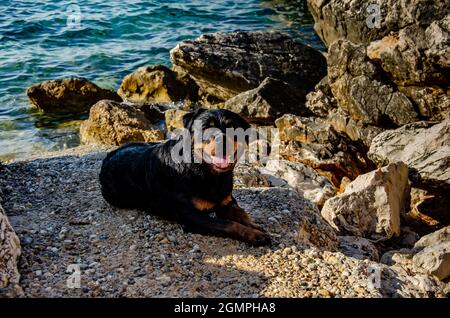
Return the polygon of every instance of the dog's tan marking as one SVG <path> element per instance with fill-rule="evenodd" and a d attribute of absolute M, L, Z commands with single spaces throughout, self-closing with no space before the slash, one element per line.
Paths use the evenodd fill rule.
<path fill-rule="evenodd" d="M 222 200 L 221 204 L 222 206 L 226 206 L 230 204 L 233 200 L 232 194 L 230 193 L 226 198 Z"/>
<path fill-rule="evenodd" d="M 195 208 L 202 211 L 209 210 L 213 209 L 215 205 L 214 203 L 200 198 L 194 198 L 193 197 L 192 202 Z"/>

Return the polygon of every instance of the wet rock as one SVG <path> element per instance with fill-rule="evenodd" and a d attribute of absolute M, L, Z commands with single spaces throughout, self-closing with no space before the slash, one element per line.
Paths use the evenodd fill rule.
<path fill-rule="evenodd" d="M 335 195 L 336 191 L 334 187 L 328 179 L 318 173 L 312 168 L 300 163 L 292 162 L 285 160 L 276 160 L 272 159 L 267 162 L 265 167 L 259 171 L 264 174 L 272 175 L 283 179 L 288 185 L 294 189 L 305 198 L 311 201 L 320 207 L 323 206 L 324 202 Z"/>
<path fill-rule="evenodd" d="M 369 259 L 373 261 L 379 261 L 379 254 L 377 249 L 373 243 L 368 240 L 364 238 L 352 236 L 338 236 L 339 244 L 339 250 L 345 255 L 359 259 Z"/>
<path fill-rule="evenodd" d="M 406 163 L 410 170 L 410 179 L 414 185 L 420 188 L 426 187 L 435 188 L 443 187 L 450 188 L 450 118 L 438 124 L 431 122 L 419 122 L 406 125 L 398 129 L 384 132 L 375 137 L 370 147 L 368 155 L 378 166 L 383 166 L 391 162 L 402 161 Z"/>
<path fill-rule="evenodd" d="M 289 113 L 301 115 L 308 115 L 309 111 L 304 106 L 296 97 L 296 93 L 290 85 L 282 81 L 272 78 L 266 78 L 257 88 L 244 92 L 226 101 L 223 108 L 239 114 L 249 122 L 259 124 L 273 124 L 274 120 L 284 114 Z"/>
<path fill-rule="evenodd" d="M 82 142 L 86 144 L 92 143 L 110 145 L 120 145 L 131 142 L 147 142 L 156 141 L 164 139 L 164 133 L 147 119 L 144 113 L 131 105 L 124 103 L 119 103 L 106 100 L 102 100 L 91 108 L 89 119 L 81 123 L 80 132 L 80 137 Z"/>
<path fill-rule="evenodd" d="M 338 103 L 339 107 L 353 119 L 367 125 L 372 125 L 384 127 L 400 126 L 418 120 L 418 116 L 411 101 L 402 93 L 382 78 L 383 72 L 376 64 L 370 61 L 366 54 L 366 48 L 362 45 L 357 45 L 345 40 L 338 40 L 330 46 L 328 58 L 328 76 L 332 92 Z"/>
<path fill-rule="evenodd" d="M 178 44 L 170 53 L 171 60 L 176 71 L 182 70 L 188 73 L 196 82 L 200 88 L 201 94 L 206 96 L 210 100 L 214 102 L 225 101 L 234 96 L 245 91 L 258 87 L 266 77 L 272 77 L 288 83 L 296 90 L 300 99 L 304 99 L 305 95 L 326 75 L 325 57 L 320 53 L 308 46 L 296 41 L 287 35 L 279 32 L 236 32 L 234 33 L 216 33 L 203 35 L 195 40 L 184 41 Z"/>
<path fill-rule="evenodd" d="M 17 267 L 20 254 L 21 256 L 21 248 L 19 239 L 11 225 L 1 204 L 0 205 L 0 295 L 11 295 L 15 290 L 19 283 L 20 275 Z"/>
<path fill-rule="evenodd" d="M 342 233 L 349 233 L 353 235 L 358 236 L 375 239 L 387 239 L 400 234 L 400 214 L 409 208 L 409 193 L 410 189 L 408 181 L 408 168 L 403 162 L 397 162 L 369 173 L 360 176 L 347 186 L 343 193 L 326 201 L 322 209 L 321 214 L 334 228 Z"/>
<path fill-rule="evenodd" d="M 335 41 L 342 38 L 346 38 L 355 43 L 363 43 L 367 44 L 375 40 L 379 39 L 393 31 L 397 31 L 409 25 L 414 24 L 430 25 L 436 19 L 440 19 L 447 15 L 450 9 L 450 5 L 447 1 L 433 0 L 429 1 L 413 0 L 408 2 L 395 0 L 382 0 L 375 2 L 375 8 L 371 2 L 344 0 L 333 0 L 329 1 L 319 0 L 308 0 L 308 5 L 315 21 L 314 29 L 328 47 Z"/>
<path fill-rule="evenodd" d="M 46 81 L 28 88 L 27 93 L 28 97 L 33 105 L 46 112 L 62 113 L 83 112 L 88 111 L 94 104 L 103 99 L 108 99 L 121 102 L 121 98 L 114 92 L 109 90 L 103 89 L 83 78 L 66 78 L 64 79 Z"/>
<path fill-rule="evenodd" d="M 154 65 L 150 66 L 145 66 L 138 69 L 124 78 L 117 93 L 125 100 L 133 102 L 165 102 L 178 101 L 186 99 L 196 100 L 198 97 L 198 88 L 193 80 L 186 75 L 180 76 L 176 73 L 165 66 L 161 65 Z"/>

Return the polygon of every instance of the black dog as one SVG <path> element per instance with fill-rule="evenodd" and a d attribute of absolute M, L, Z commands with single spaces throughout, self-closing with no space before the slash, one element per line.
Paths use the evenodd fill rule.
<path fill-rule="evenodd" d="M 217 144 L 216 139 L 212 138 L 197 144 L 190 148 L 192 159 L 202 155 L 213 159 L 195 163 L 178 162 L 173 159 L 172 151 L 180 139 L 171 140 L 161 143 L 135 143 L 124 146 L 108 154 L 103 163 L 100 174 L 101 192 L 108 203 L 120 208 L 137 208 L 170 220 L 179 222 L 185 231 L 209 235 L 228 237 L 247 242 L 256 246 L 268 244 L 271 240 L 261 227 L 255 224 L 244 210 L 238 206 L 232 195 L 233 181 L 233 170 L 239 155 L 236 150 L 239 145 L 237 140 L 233 139 L 234 155 L 231 161 L 221 155 L 218 160 L 215 151 L 222 146 Z M 183 119 L 184 127 L 192 133 L 195 119 L 200 121 L 202 131 L 212 127 L 224 134 L 227 128 L 238 128 L 247 129 L 251 126 L 239 115 L 226 110 L 211 110 L 199 109 L 185 115 Z M 209 216 L 212 211 L 217 217 Z"/>

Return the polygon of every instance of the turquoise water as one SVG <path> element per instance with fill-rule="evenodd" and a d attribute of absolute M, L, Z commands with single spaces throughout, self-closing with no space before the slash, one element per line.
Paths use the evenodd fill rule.
<path fill-rule="evenodd" d="M 29 103 L 25 91 L 30 85 L 46 80 L 72 76 L 84 77 L 105 88 L 117 89 L 123 77 L 140 66 L 159 63 L 169 65 L 169 50 L 182 40 L 195 38 L 203 33 L 222 31 L 253 30 L 283 30 L 319 49 L 324 48 L 312 29 L 313 22 L 307 10 L 306 0 L 282 0 L 268 1 L 246 0 L 227 0 L 141 1 L 132 0 L 112 1 L 69 1 L 29 0 L 15 1 L 1 0 L 0 8 L 0 159 L 10 159 L 41 151 L 62 149 L 79 145 L 78 126 L 83 116 L 47 116 L 33 109 Z"/>

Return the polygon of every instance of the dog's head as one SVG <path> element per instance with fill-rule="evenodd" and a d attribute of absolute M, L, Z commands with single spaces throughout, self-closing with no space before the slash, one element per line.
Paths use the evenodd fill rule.
<path fill-rule="evenodd" d="M 214 109 L 214 110 L 198 109 L 184 115 L 183 120 L 184 127 L 189 130 L 193 139 L 193 153 L 194 157 L 207 165 L 213 172 L 220 173 L 231 171 L 242 154 L 245 145 L 249 139 L 250 124 L 237 114 L 227 110 Z"/>

